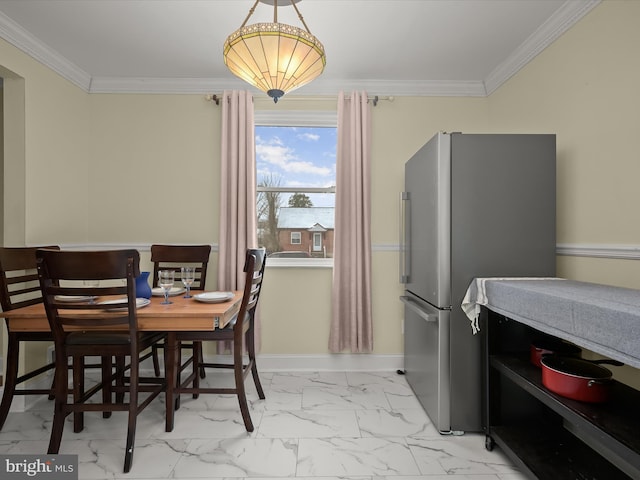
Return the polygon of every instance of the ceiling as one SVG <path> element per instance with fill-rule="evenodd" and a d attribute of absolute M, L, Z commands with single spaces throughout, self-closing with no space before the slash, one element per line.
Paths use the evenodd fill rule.
<path fill-rule="evenodd" d="M 340 90 L 362 90 L 381 95 L 434 95 L 485 96 L 492 92 L 593 8 L 600 0 L 302 0 L 297 5 L 311 32 L 324 44 L 327 60 L 325 71 L 319 78 L 289 95 L 334 95 Z M 254 2 L 250 0 L 0 0 L 0 36 L 88 92 L 207 93 L 248 86 L 227 71 L 222 58 L 222 46 L 227 36 L 240 27 Z M 277 21 L 303 27 L 292 6 L 280 3 Z M 273 7 L 260 2 L 248 24 L 273 20 Z"/>

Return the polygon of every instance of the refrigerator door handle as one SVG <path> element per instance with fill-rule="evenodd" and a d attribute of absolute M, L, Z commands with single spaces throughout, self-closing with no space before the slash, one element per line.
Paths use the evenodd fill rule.
<path fill-rule="evenodd" d="M 430 314 L 423 310 L 416 302 L 412 301 L 410 297 L 405 296 L 401 296 L 400 299 L 404 304 L 421 318 L 428 322 L 438 322 L 438 314 L 436 313 Z"/>
<path fill-rule="evenodd" d="M 411 237 L 410 233 L 410 223 L 411 205 L 409 192 L 401 192 L 400 199 L 399 232 L 400 255 L 399 270 L 400 284 L 408 284 L 410 280 L 410 256 L 411 250 L 409 242 Z"/>

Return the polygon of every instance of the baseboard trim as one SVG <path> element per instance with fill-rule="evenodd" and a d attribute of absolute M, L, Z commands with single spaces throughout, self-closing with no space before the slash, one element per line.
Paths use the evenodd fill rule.
<path fill-rule="evenodd" d="M 273 372 L 284 371 L 395 371 L 404 367 L 404 356 L 399 354 L 287 354 L 260 354 L 256 360 L 259 371 L 268 371 Z"/>

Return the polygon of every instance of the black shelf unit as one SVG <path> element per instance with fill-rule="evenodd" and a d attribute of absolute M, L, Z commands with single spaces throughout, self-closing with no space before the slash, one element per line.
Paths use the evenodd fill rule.
<path fill-rule="evenodd" d="M 529 362 L 529 345 L 535 339 L 545 335 L 529 327 L 486 310 L 483 314 L 484 321 L 484 394 L 483 423 L 486 436 L 486 445 L 489 450 L 496 444 L 531 478 L 547 480 L 574 479 L 606 480 L 623 479 L 640 479 L 640 392 L 619 382 L 613 382 L 610 400 L 602 404 L 593 404 L 571 400 L 555 394 L 544 387 L 541 378 L 541 370 Z"/>

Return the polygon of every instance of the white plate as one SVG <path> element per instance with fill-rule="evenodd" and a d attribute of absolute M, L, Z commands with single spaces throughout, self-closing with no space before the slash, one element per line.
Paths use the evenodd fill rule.
<path fill-rule="evenodd" d="M 120 299 L 116 299 L 99 302 L 99 305 L 109 306 L 112 305 L 114 306 L 106 309 L 108 311 L 115 311 L 124 310 L 128 307 L 126 305 L 126 301 L 125 297 Z M 152 302 L 148 299 L 144 298 L 136 298 L 136 308 L 142 308 L 147 306 Z M 120 305 L 122 306 L 115 306 Z"/>
<path fill-rule="evenodd" d="M 87 295 L 57 295 L 54 300 L 61 302 L 75 303 L 79 303 L 88 302 L 97 298 L 98 297 Z"/>
<path fill-rule="evenodd" d="M 195 300 L 206 303 L 221 303 L 229 300 L 233 298 L 234 296 L 233 292 L 203 292 L 205 293 L 200 293 L 193 296 Z"/>
<path fill-rule="evenodd" d="M 186 289 L 181 287 L 172 287 L 169 291 L 169 296 L 175 296 L 180 295 L 185 292 L 186 292 Z M 164 295 L 163 289 L 160 287 L 155 287 L 157 288 L 152 288 L 152 295 L 154 296 L 158 296 L 163 297 Z"/>

